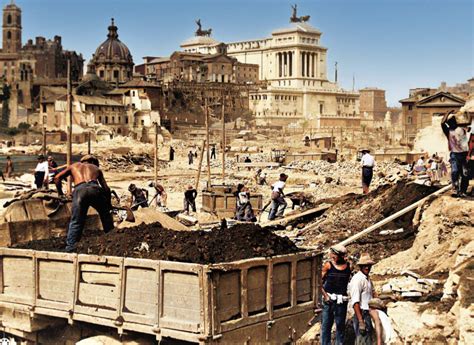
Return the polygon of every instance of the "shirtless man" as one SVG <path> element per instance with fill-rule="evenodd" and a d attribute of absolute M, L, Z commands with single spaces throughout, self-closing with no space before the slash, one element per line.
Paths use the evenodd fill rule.
<path fill-rule="evenodd" d="M 56 184 L 71 175 L 75 186 L 74 187 L 72 205 L 72 216 L 70 221 L 67 235 L 66 248 L 66 252 L 73 252 L 76 248 L 77 242 L 80 240 L 86 219 L 88 210 L 90 206 L 97 210 L 101 220 L 103 228 L 106 233 L 114 228 L 112 216 L 110 212 L 110 190 L 100 169 L 98 160 L 93 156 L 87 155 L 82 158 L 80 163 L 74 163 L 67 168 L 56 175 L 54 179 Z"/>

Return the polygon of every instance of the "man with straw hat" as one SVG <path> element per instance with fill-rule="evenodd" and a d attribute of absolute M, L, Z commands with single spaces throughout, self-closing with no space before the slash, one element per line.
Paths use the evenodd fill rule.
<path fill-rule="evenodd" d="M 352 278 L 349 284 L 349 290 L 350 298 L 354 311 L 354 328 L 356 336 L 356 345 L 372 344 L 371 338 L 373 331 L 369 309 L 370 311 L 369 302 L 373 297 L 373 286 L 369 276 L 372 265 L 375 264 L 368 253 L 363 253 L 357 263 L 359 270 Z"/>
<path fill-rule="evenodd" d="M 351 269 L 349 264 L 346 259 L 347 250 L 344 246 L 337 244 L 330 248 L 330 260 L 325 262 L 322 268 L 322 278 L 323 284 L 322 288 L 323 302 L 323 309 L 321 327 L 321 345 L 331 345 L 331 332 L 333 323 L 336 322 L 336 345 L 344 343 L 345 326 L 348 302 L 347 289 L 351 274 Z"/>

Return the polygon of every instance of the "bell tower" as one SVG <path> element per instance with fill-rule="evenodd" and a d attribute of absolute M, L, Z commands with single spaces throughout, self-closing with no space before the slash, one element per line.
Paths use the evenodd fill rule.
<path fill-rule="evenodd" d="M 12 0 L 10 4 L 6 5 L 3 11 L 3 24 L 2 28 L 3 36 L 3 41 L 2 47 L 3 53 L 16 53 L 21 50 L 22 42 L 21 9 Z"/>

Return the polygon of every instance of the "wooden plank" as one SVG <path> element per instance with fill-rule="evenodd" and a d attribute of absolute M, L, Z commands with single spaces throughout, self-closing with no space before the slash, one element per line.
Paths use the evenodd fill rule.
<path fill-rule="evenodd" d="M 95 272 L 86 272 L 82 271 L 81 274 L 81 279 L 84 283 L 93 284 L 107 284 L 117 286 L 119 285 L 119 281 L 120 275 L 115 273 Z"/>
<path fill-rule="evenodd" d="M 304 260 L 298 261 L 297 266 L 297 278 L 298 280 L 302 279 L 311 278 L 312 272 L 312 260 L 310 259 L 306 259 L 308 260 Z"/>
<path fill-rule="evenodd" d="M 34 283 L 32 274 L 34 262 L 32 258 L 28 257 L 3 257 L 3 294 L 15 297 L 26 298 L 34 298 Z"/>
<path fill-rule="evenodd" d="M 315 208 L 308 210 L 295 214 L 290 215 L 280 219 L 278 219 L 271 221 L 267 221 L 260 223 L 262 227 L 274 226 L 279 225 L 285 225 L 289 222 L 303 217 L 317 213 L 322 213 L 328 209 L 333 205 L 331 204 L 323 204 Z"/>
<path fill-rule="evenodd" d="M 100 309 L 116 310 L 118 306 L 116 305 L 119 292 L 119 288 L 115 286 L 111 286 L 95 284 L 90 284 L 80 283 L 79 286 L 78 299 L 78 303 L 87 306 L 91 306 L 96 307 Z"/>
<path fill-rule="evenodd" d="M 217 311 L 220 322 L 223 322 L 235 317 L 239 317 L 241 313 L 240 272 L 238 271 L 232 271 L 230 272 L 221 272 L 219 275 L 219 284 L 217 287 Z"/>
<path fill-rule="evenodd" d="M 162 274 L 162 290 L 163 288 L 161 306 L 162 310 L 161 314 L 161 318 L 181 320 L 183 322 L 187 322 L 197 324 L 200 322 L 200 318 L 201 298 L 199 286 L 199 278 L 198 274 L 193 274 L 186 272 L 180 272 L 164 271 Z M 176 283 L 182 281 L 185 283 Z"/>
<path fill-rule="evenodd" d="M 262 310 L 266 310 L 266 295 L 267 291 L 266 286 L 267 279 L 266 274 L 266 267 L 256 267 L 248 270 L 247 277 L 248 277 L 247 284 L 248 308 L 248 313 L 251 314 L 255 312 L 261 312 Z"/>
<path fill-rule="evenodd" d="M 273 270 L 273 307 L 276 308 L 280 306 L 287 305 L 291 302 L 291 291 L 290 287 L 291 275 L 291 268 L 289 263 L 280 264 L 274 265 Z"/>
<path fill-rule="evenodd" d="M 109 274 L 111 273 L 118 274 L 120 273 L 120 267 L 117 265 L 111 265 L 99 263 L 100 264 L 94 263 L 87 263 L 81 262 L 80 265 L 80 269 L 82 273 L 85 272 L 95 272 Z"/>
<path fill-rule="evenodd" d="M 65 261 L 50 261 L 46 259 L 37 258 L 38 272 L 37 276 L 38 278 L 37 285 L 38 283 L 37 299 L 48 300 L 59 302 L 69 303 L 73 300 L 74 278 L 74 266 L 73 262 Z"/>

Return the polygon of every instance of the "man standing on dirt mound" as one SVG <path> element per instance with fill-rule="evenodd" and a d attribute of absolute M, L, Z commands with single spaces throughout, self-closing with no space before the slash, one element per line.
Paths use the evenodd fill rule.
<path fill-rule="evenodd" d="M 66 247 L 66 252 L 72 252 L 76 250 L 77 243 L 81 237 L 85 223 L 89 207 L 92 206 L 99 214 L 103 228 L 106 233 L 114 228 L 112 215 L 110 212 L 111 208 L 110 199 L 110 190 L 105 180 L 103 173 L 99 168 L 99 163 L 96 157 L 90 155 L 86 155 L 82 158 L 80 163 L 74 163 L 54 177 L 55 184 L 71 175 L 74 185 L 72 205 L 72 214 L 67 234 Z"/>
<path fill-rule="evenodd" d="M 362 167 L 362 182 L 363 192 L 364 194 L 368 194 L 370 185 L 373 177 L 373 169 L 375 164 L 375 160 L 373 156 L 369 154 L 371 153 L 369 149 L 363 149 L 362 151 L 361 149 L 362 155 L 361 161 Z"/>

